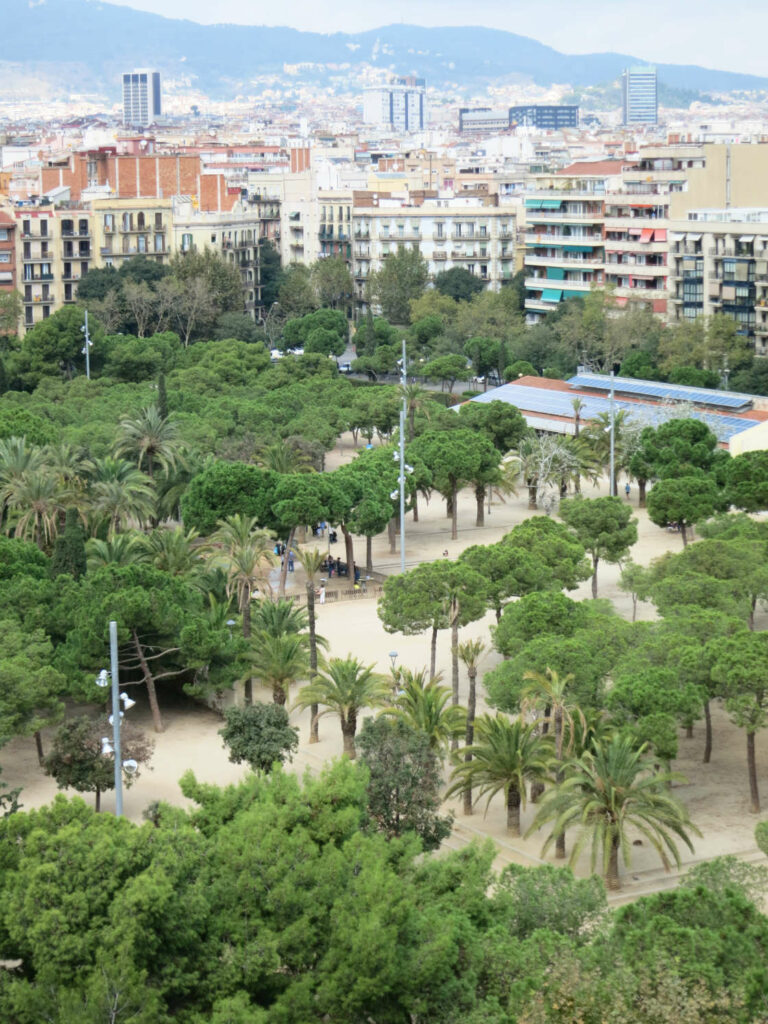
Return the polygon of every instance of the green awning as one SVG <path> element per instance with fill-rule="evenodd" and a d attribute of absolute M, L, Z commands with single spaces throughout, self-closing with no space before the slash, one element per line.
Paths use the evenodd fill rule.
<path fill-rule="evenodd" d="M 588 291 L 568 291 L 567 298 L 576 297 L 582 297 L 582 298 L 586 297 L 591 293 Z"/>
<path fill-rule="evenodd" d="M 554 267 L 546 267 L 546 273 L 547 279 L 554 280 L 564 280 L 565 276 L 565 272 L 564 268 Z"/>
<path fill-rule="evenodd" d="M 593 246 L 565 245 L 563 250 L 566 252 L 591 253 L 595 247 Z"/>
<path fill-rule="evenodd" d="M 562 290 L 550 289 L 544 289 L 541 297 L 542 301 L 555 303 L 560 302 L 563 294 Z"/>
<path fill-rule="evenodd" d="M 525 204 L 525 208 L 528 210 L 538 210 L 542 209 L 542 200 L 532 200 L 526 199 Z"/>
<path fill-rule="evenodd" d="M 562 200 L 547 199 L 543 199 L 541 202 L 541 208 L 545 210 L 550 209 L 559 209 L 562 205 Z"/>

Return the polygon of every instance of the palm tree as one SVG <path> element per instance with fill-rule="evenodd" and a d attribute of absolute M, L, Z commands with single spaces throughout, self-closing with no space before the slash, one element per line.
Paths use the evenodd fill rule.
<path fill-rule="evenodd" d="M 189 577 L 193 576 L 203 567 L 204 563 L 198 531 L 193 528 L 185 530 L 182 526 L 171 529 L 157 528 L 147 535 L 146 540 L 151 560 L 154 566 L 172 575 Z"/>
<path fill-rule="evenodd" d="M 581 398 L 577 397 L 572 400 L 571 404 L 574 412 L 574 438 L 578 439 L 580 435 L 581 414 L 586 406 L 586 402 Z M 574 489 L 576 493 L 581 493 L 581 485 L 580 474 L 577 472 L 574 477 Z"/>
<path fill-rule="evenodd" d="M 325 672 L 317 677 L 313 683 L 302 688 L 296 701 L 296 707 L 306 708 L 315 704 L 324 706 L 325 710 L 319 711 L 318 715 L 336 714 L 340 721 L 345 753 L 353 760 L 356 756 L 355 740 L 358 716 L 364 708 L 377 708 L 385 705 L 390 697 L 390 684 L 385 678 L 375 673 L 373 665 L 365 666 L 357 659 L 350 655 L 345 659 L 335 658 L 331 659 Z"/>
<path fill-rule="evenodd" d="M 113 565 L 124 566 L 149 562 L 150 555 L 145 536 L 135 531 L 127 531 L 116 535 L 107 540 L 92 538 L 86 542 L 87 568 L 91 572 L 106 565 Z"/>
<path fill-rule="evenodd" d="M 28 444 L 24 437 L 12 437 L 0 441 L 0 519 L 4 513 L 9 491 L 20 479 L 23 474 L 39 470 L 43 464 L 43 450 L 37 446 Z"/>
<path fill-rule="evenodd" d="M 43 451 L 43 458 L 46 466 L 56 478 L 68 505 L 81 510 L 86 503 L 86 485 L 88 473 L 88 464 L 84 448 L 67 443 L 63 443 L 56 445 L 48 445 Z"/>
<path fill-rule="evenodd" d="M 323 562 L 325 557 L 318 548 L 310 549 L 297 552 L 298 560 L 305 572 L 306 578 L 307 612 L 310 660 L 309 683 L 313 682 L 317 673 L 318 663 L 318 639 L 316 631 L 315 596 L 315 579 L 321 570 Z M 309 743 L 315 743 L 319 741 L 318 705 L 313 705 L 310 709 L 311 718 Z"/>
<path fill-rule="evenodd" d="M 253 643 L 249 656 L 251 671 L 244 681 L 247 689 L 250 685 L 252 675 L 259 678 L 264 686 L 271 687 L 275 704 L 285 705 L 290 685 L 306 675 L 309 668 L 308 647 L 307 638 L 304 634 L 290 633 L 274 636 L 262 631 L 256 631 L 253 636 Z M 252 703 L 252 698 L 247 698 L 247 703 Z"/>
<path fill-rule="evenodd" d="M 256 462 L 265 468 L 274 472 L 286 474 L 300 472 L 314 472 L 311 456 L 306 452 L 301 450 L 283 440 L 279 440 L 264 446 L 258 452 Z"/>
<path fill-rule="evenodd" d="M 222 567 L 227 575 L 228 596 L 236 595 L 238 608 L 242 616 L 243 634 L 246 639 L 251 635 L 251 598 L 253 591 L 259 587 L 269 589 L 267 570 L 274 562 L 271 534 L 257 527 L 257 518 L 236 514 L 219 521 L 218 528 L 211 538 L 213 565 Z"/>
<path fill-rule="evenodd" d="M 150 478 L 126 460 L 109 457 L 90 463 L 91 484 L 89 489 L 90 509 L 97 517 L 108 521 L 109 538 L 113 538 L 127 520 L 132 520 L 142 526 L 154 516 L 156 501 Z"/>
<path fill-rule="evenodd" d="M 430 417 L 430 410 L 434 407 L 432 398 L 429 392 L 417 384 L 406 384 L 399 387 L 398 394 L 400 400 L 405 399 L 406 416 L 408 424 L 407 441 L 412 442 L 415 436 L 415 419 L 417 411 L 423 413 L 428 421 Z"/>
<path fill-rule="evenodd" d="M 546 778 L 551 761 L 551 744 L 548 737 L 542 736 L 533 724 L 526 724 L 520 720 L 513 721 L 498 713 L 495 717 L 484 715 L 476 720 L 476 740 L 469 750 L 473 760 L 464 760 L 455 767 L 452 774 L 452 784 L 446 795 L 450 796 L 464 791 L 469 787 L 477 787 L 477 797 L 487 796 L 486 812 L 492 798 L 501 791 L 504 795 L 507 812 L 507 829 L 515 835 L 520 835 L 520 809 L 525 806 L 527 782 Z"/>
<path fill-rule="evenodd" d="M 58 529 L 60 517 L 66 509 L 59 483 L 53 473 L 41 466 L 39 469 L 25 471 L 8 485 L 5 491 L 5 499 L 11 513 L 16 512 L 16 517 L 12 515 L 14 536 L 25 539 L 30 535 L 41 550 L 52 543 Z"/>
<path fill-rule="evenodd" d="M 652 762 L 644 756 L 645 747 L 636 748 L 628 734 L 616 733 L 606 741 L 597 743 L 593 752 L 587 751 L 569 770 L 563 784 L 546 792 L 529 834 L 550 821 L 553 829 L 543 847 L 545 853 L 559 833 L 579 824 L 580 832 L 571 852 L 570 863 L 574 863 L 584 846 L 591 844 L 591 868 L 593 872 L 599 855 L 607 887 L 612 890 L 620 890 L 619 863 L 620 854 L 626 867 L 630 867 L 632 846 L 631 831 L 636 831 L 655 849 L 668 871 L 671 861 L 680 866 L 680 854 L 674 837 L 679 838 L 693 852 L 693 846 L 688 833 L 702 834 L 691 822 L 686 810 L 667 790 L 668 785 L 676 776 L 655 771 Z"/>
<path fill-rule="evenodd" d="M 485 644 L 480 640 L 471 640 L 458 644 L 458 656 L 467 669 L 469 684 L 465 737 L 465 748 L 464 759 L 466 763 L 472 760 L 471 748 L 474 741 L 474 725 L 476 714 L 476 684 L 478 664 L 485 650 Z M 472 791 L 470 785 L 464 792 L 464 813 L 469 816 L 472 812 Z"/>
<path fill-rule="evenodd" d="M 586 733 L 586 722 L 580 708 L 568 699 L 568 689 L 574 678 L 572 673 L 562 676 L 547 667 L 545 674 L 533 671 L 525 672 L 523 678 L 530 682 L 521 692 L 521 713 L 525 719 L 527 710 L 543 711 L 548 728 L 554 735 L 555 755 L 558 765 L 556 776 L 557 783 L 562 782 L 562 764 L 565 752 L 570 755 L 575 731 L 574 722 L 577 717 Z M 566 856 L 565 835 L 564 831 L 558 835 L 556 842 L 556 857 L 563 860 Z M 565 746 L 566 730 L 568 730 L 568 742 Z"/>
<path fill-rule="evenodd" d="M 115 448 L 115 455 L 133 455 L 140 470 L 145 464 L 148 476 L 152 481 L 156 465 L 165 470 L 175 465 L 179 447 L 178 431 L 173 419 L 163 418 L 157 405 L 152 405 L 143 410 L 138 417 L 122 419 L 119 426 L 120 433 Z"/>
<path fill-rule="evenodd" d="M 399 670 L 399 680 L 402 690 L 393 707 L 386 710 L 385 715 L 400 718 L 415 730 L 423 733 L 428 737 L 430 748 L 437 752 L 465 730 L 466 713 L 463 708 L 451 703 L 451 689 L 440 684 L 441 674 L 428 678 L 426 667 L 416 673 L 404 668 Z"/>
<path fill-rule="evenodd" d="M 290 634 L 297 634 L 302 633 L 308 629 L 308 615 L 306 611 L 295 604 L 293 600 L 279 598 L 275 601 L 264 599 L 254 602 L 251 611 L 251 620 L 252 628 L 266 633 L 274 637 Z"/>

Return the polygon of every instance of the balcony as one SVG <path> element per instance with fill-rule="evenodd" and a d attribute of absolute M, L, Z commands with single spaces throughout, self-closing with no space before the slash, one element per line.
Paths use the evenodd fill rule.
<path fill-rule="evenodd" d="M 36 255 L 23 255 L 23 262 L 50 262 L 53 258 L 53 254 L 49 252 L 47 253 Z"/>
<path fill-rule="evenodd" d="M 562 279 L 539 277 L 525 278 L 525 288 L 528 290 L 543 290 L 547 289 L 564 290 L 582 292 L 589 292 L 592 285 L 603 283 L 595 276 L 587 280 Z"/>
<path fill-rule="evenodd" d="M 604 261 L 601 257 L 595 258 L 581 257 L 576 254 L 566 254 L 554 256 L 530 253 L 526 253 L 524 260 L 525 266 L 544 265 L 553 264 L 567 266 L 574 266 L 577 268 L 581 266 L 603 266 Z"/>
<path fill-rule="evenodd" d="M 446 260 L 447 256 L 447 252 L 440 250 L 442 251 L 435 251 L 432 255 L 432 259 L 436 261 L 442 261 Z"/>
<path fill-rule="evenodd" d="M 526 244 L 545 246 L 549 244 L 560 244 L 587 245 L 593 247 L 601 247 L 606 243 L 601 233 L 571 235 L 549 232 L 545 233 L 537 232 L 527 232 L 524 237 Z"/>
<path fill-rule="evenodd" d="M 81 231 L 67 230 L 62 229 L 61 234 L 62 238 L 90 238 L 91 234 L 90 230 L 85 231 Z"/>
<path fill-rule="evenodd" d="M 72 281 L 79 281 L 81 275 L 77 274 L 73 274 L 71 271 L 68 273 L 64 273 L 61 278 L 63 282 Z"/>
<path fill-rule="evenodd" d="M 455 261 L 458 260 L 474 260 L 479 258 L 476 251 L 469 252 L 461 251 L 451 251 L 451 259 Z"/>
<path fill-rule="evenodd" d="M 529 224 L 559 224 L 571 222 L 597 222 L 602 223 L 604 218 L 601 211 L 596 211 L 588 213 L 570 213 L 566 211 L 559 211 L 550 210 L 546 211 L 530 211 L 530 214 L 527 218 Z"/>

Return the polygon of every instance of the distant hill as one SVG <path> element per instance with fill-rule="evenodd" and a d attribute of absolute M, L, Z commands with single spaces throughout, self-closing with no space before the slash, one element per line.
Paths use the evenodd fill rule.
<path fill-rule="evenodd" d="M 119 92 L 119 73 L 129 66 L 154 66 L 173 78 L 190 77 L 199 90 L 219 97 L 254 91 L 247 86 L 257 76 L 273 73 L 283 75 L 283 64 L 313 64 L 308 77 L 318 80 L 345 73 L 338 65 L 349 65 L 350 79 L 356 67 L 365 64 L 386 68 L 397 74 L 416 72 L 433 85 L 481 86 L 492 79 L 526 79 L 545 86 L 554 83 L 588 86 L 613 81 L 629 63 L 643 63 L 640 57 L 614 53 L 566 55 L 527 37 L 495 29 L 476 27 L 428 28 L 398 24 L 356 34 L 323 34 L 280 28 L 231 25 L 203 26 L 187 20 L 171 19 L 94 0 L 2 0 L 2 61 L 7 72 L 10 64 L 34 72 L 47 81 L 54 76 L 63 91 L 95 91 L 116 100 Z M 659 65 L 659 78 L 670 87 L 706 92 L 768 89 L 768 78 L 686 65 Z"/>

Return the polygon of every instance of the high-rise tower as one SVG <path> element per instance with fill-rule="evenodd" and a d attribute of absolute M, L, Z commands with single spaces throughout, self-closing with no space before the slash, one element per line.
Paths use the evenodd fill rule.
<path fill-rule="evenodd" d="M 156 121 L 161 116 L 161 87 L 160 72 L 150 69 L 134 69 L 133 71 L 124 73 L 122 77 L 123 91 L 123 121 L 126 126 L 144 127 Z"/>
<path fill-rule="evenodd" d="M 636 124 L 656 124 L 658 120 L 657 85 L 657 74 L 655 66 L 635 66 L 624 70 L 622 78 L 623 123 L 627 125 Z"/>

